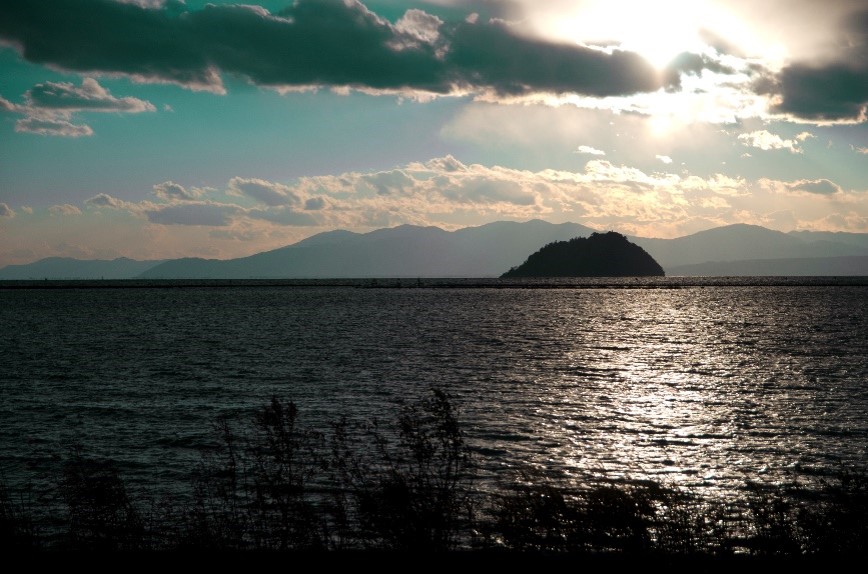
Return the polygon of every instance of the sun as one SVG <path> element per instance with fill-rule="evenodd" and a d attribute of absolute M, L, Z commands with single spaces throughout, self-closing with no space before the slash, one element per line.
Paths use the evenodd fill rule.
<path fill-rule="evenodd" d="M 739 23 L 729 14 L 708 0 L 658 0 L 651 2 L 644 0 L 588 0 L 577 4 L 573 10 L 564 10 L 564 3 L 556 3 L 559 8 L 539 12 L 534 23 L 539 32 L 548 37 L 607 48 L 615 47 L 638 53 L 658 69 L 663 69 L 681 52 L 700 52 L 708 48 L 702 37 L 702 31 L 711 31 L 724 37 L 742 36 Z"/>
<path fill-rule="evenodd" d="M 599 17 L 612 28 L 611 33 L 621 40 L 621 48 L 636 52 L 644 57 L 653 65 L 659 69 L 665 68 L 679 53 L 686 51 L 694 51 L 701 47 L 699 36 L 699 3 L 679 0 L 669 0 L 661 2 L 616 2 L 614 7 L 611 2 L 599 2 L 601 12 Z M 617 8 L 620 3 L 624 5 L 622 9 Z"/>

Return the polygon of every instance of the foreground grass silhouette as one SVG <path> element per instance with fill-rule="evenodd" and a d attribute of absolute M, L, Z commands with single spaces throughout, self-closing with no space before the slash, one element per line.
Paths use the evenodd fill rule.
<path fill-rule="evenodd" d="M 225 418 L 215 422 L 219 446 L 202 454 L 201 462 L 192 473 L 190 496 L 157 500 L 132 497 L 113 462 L 89 457 L 79 446 L 70 450 L 54 478 L 52 491 L 38 503 L 12 498 L 4 484 L 0 484 L 0 550 L 181 551 L 290 551 L 513 552 L 578 556 L 730 557 L 743 555 L 768 557 L 865 555 L 868 544 L 868 474 L 845 469 L 820 489 L 749 485 L 739 500 L 706 500 L 686 490 L 668 488 L 653 482 L 570 485 L 528 471 L 514 476 L 497 490 L 476 488 L 474 455 L 466 443 L 452 402 L 444 392 L 434 389 L 424 399 L 403 408 L 393 424 L 353 426 L 344 418 L 323 431 L 302 426 L 296 404 L 275 398 L 256 412 L 248 428 L 234 430 Z"/>

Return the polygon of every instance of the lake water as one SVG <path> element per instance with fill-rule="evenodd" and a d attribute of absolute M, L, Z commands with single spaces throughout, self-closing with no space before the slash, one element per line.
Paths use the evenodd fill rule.
<path fill-rule="evenodd" d="M 115 459 L 130 483 L 161 488 L 185 488 L 202 446 L 212 441 L 212 423 L 219 413 L 243 419 L 274 395 L 296 401 L 303 421 L 318 427 L 344 413 L 358 420 L 393 419 L 401 402 L 423 396 L 432 384 L 452 394 L 486 482 L 528 465 L 555 476 L 651 479 L 712 494 L 739 489 L 747 481 L 789 482 L 796 476 L 820 477 L 844 464 L 863 465 L 868 458 L 868 281 L 857 279 L 677 279 L 607 280 L 508 283 L 496 281 L 267 282 L 135 284 L 137 288 L 97 288 L 130 284 L 68 284 L 61 290 L 0 284 L 0 463 L 11 485 L 48 468 L 73 443 L 82 443 L 88 453 Z"/>

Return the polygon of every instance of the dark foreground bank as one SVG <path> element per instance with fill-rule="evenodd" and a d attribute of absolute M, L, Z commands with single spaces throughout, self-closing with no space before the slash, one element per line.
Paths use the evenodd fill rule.
<path fill-rule="evenodd" d="M 767 486 L 747 483 L 738 499 L 705 499 L 692 492 L 651 482 L 557 482 L 529 469 L 509 474 L 497 488 L 482 489 L 474 477 L 479 457 L 465 442 L 457 413 L 447 395 L 435 389 L 423 400 L 405 407 L 392 423 L 353 424 L 341 419 L 326 429 L 307 429 L 294 404 L 275 398 L 257 411 L 247 428 L 235 429 L 224 419 L 215 420 L 215 440 L 191 474 L 189 493 L 158 499 L 129 491 L 115 463 L 90 457 L 81 446 L 71 446 L 51 476 L 34 478 L 34 483 L 49 486 L 12 491 L 5 482 L 0 487 L 0 551 L 35 552 L 54 560 L 78 551 L 141 553 L 145 558 L 207 556 L 222 563 L 287 551 L 308 554 L 324 561 L 385 562 L 396 565 L 429 554 L 439 562 L 470 564 L 526 560 L 593 565 L 639 564 L 704 571 L 746 566 L 760 568 L 772 559 L 777 564 L 865 554 L 868 547 L 868 474 L 862 469 L 841 469 L 837 476 L 810 490 L 796 483 Z"/>

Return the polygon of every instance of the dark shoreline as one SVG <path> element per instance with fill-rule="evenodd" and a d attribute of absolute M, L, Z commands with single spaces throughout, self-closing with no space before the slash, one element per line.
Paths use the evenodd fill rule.
<path fill-rule="evenodd" d="M 201 461 L 191 468 L 189 496 L 153 498 L 146 492 L 129 490 L 118 465 L 110 459 L 90 457 L 81 445 L 73 445 L 45 477 L 51 484 L 48 488 L 11 492 L 0 473 L 0 550 L 60 557 L 96 553 L 141 555 L 154 558 L 186 556 L 232 557 L 290 555 L 379 562 L 418 561 L 420 555 L 456 565 L 521 560 L 554 564 L 635 565 L 713 570 L 734 565 L 754 567 L 866 554 L 868 547 L 868 469 L 843 467 L 815 490 L 800 483 L 768 485 L 748 481 L 737 496 L 720 499 L 705 498 L 688 488 L 647 481 L 580 480 L 548 477 L 532 469 L 515 469 L 492 490 L 478 488 L 478 455 L 468 446 L 448 395 L 433 388 L 429 397 L 403 407 L 393 424 L 352 424 L 344 417 L 320 429 L 300 425 L 296 404 L 276 398 L 253 415 L 250 425 L 239 428 L 218 417 L 214 424 L 215 444 L 200 449 Z"/>
<path fill-rule="evenodd" d="M 638 277 L 538 278 L 507 279 L 497 278 L 342 278 L 320 279 L 158 279 L 152 280 L 130 279 L 54 279 L 0 280 L 0 290 L 83 289 L 168 289 L 191 288 L 368 288 L 391 289 L 417 288 L 476 289 L 668 289 L 717 287 L 868 287 L 868 276 L 836 276 L 698 277 Z"/>
<path fill-rule="evenodd" d="M 131 551 L 45 550 L 20 550 L 8 552 L 6 556 L 27 559 L 31 565 L 47 565 L 68 567 L 79 563 L 88 567 L 129 567 L 131 559 L 141 568 L 154 566 L 227 567 L 273 566 L 275 559 L 290 560 L 296 566 L 316 564 L 319 569 L 330 566 L 375 567 L 404 572 L 409 568 L 430 567 L 485 568 L 526 568 L 536 570 L 546 567 L 567 568 L 583 568 L 593 572 L 614 569 L 621 571 L 629 568 L 641 573 L 662 572 L 669 574 L 677 572 L 702 573 L 760 572 L 767 574 L 782 568 L 792 572 L 850 567 L 854 561 L 864 560 L 865 553 L 826 554 L 807 556 L 715 556 L 699 555 L 693 556 L 553 553 L 547 552 L 518 552 L 503 550 L 474 550 L 430 553 L 374 550 L 330 551 L 236 551 L 211 549 L 207 551 Z"/>

